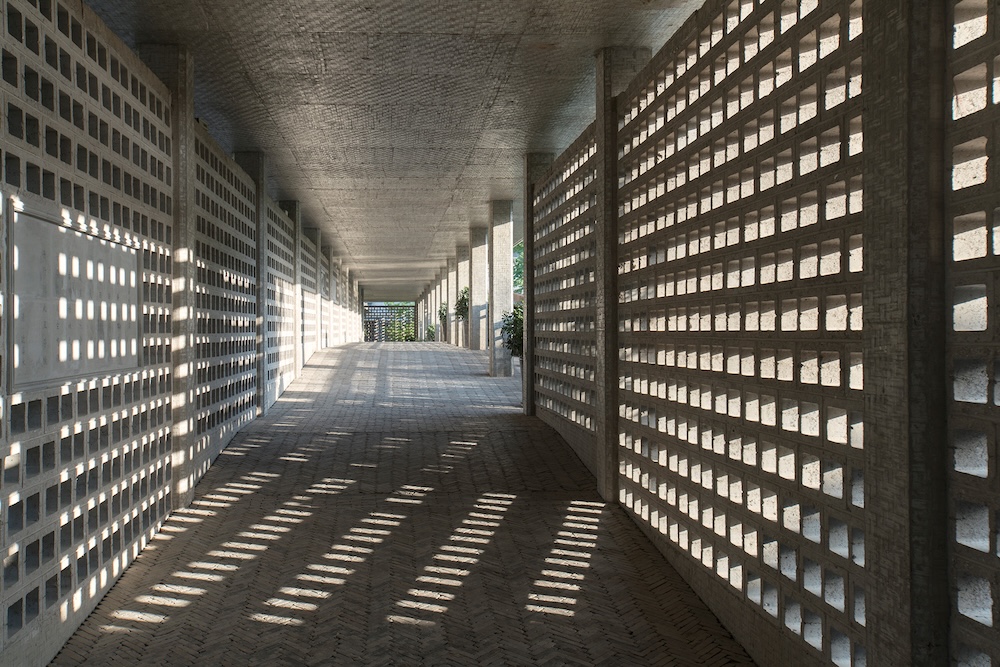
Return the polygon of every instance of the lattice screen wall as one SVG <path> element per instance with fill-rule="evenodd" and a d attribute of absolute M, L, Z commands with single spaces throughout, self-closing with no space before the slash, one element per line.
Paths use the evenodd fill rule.
<path fill-rule="evenodd" d="M 330 259 L 326 253 L 321 253 L 319 265 L 319 291 L 320 303 L 318 348 L 323 349 L 332 345 L 333 311 L 331 283 L 332 279 Z"/>
<path fill-rule="evenodd" d="M 14 358 L 4 358 L 3 476 L 0 485 L 2 513 L 3 585 L 0 597 L 0 654 L 17 664 L 19 640 L 44 632 L 47 642 L 59 644 L 87 614 L 160 525 L 170 507 L 170 391 L 172 159 L 169 94 L 144 66 L 79 4 L 65 5 L 49 0 L 4 2 L 3 20 L 0 147 L 3 155 L 6 247 L 2 262 L 18 256 L 12 284 L 5 284 L 3 336 L 13 336 Z M 41 329 L 44 308 L 60 314 L 57 325 Z M 12 194 L 20 201 L 17 207 L 6 204 Z"/>
<path fill-rule="evenodd" d="M 305 235 L 300 235 L 300 269 L 302 328 L 301 332 L 304 362 L 308 360 L 317 350 L 318 330 L 317 286 L 318 274 L 317 268 L 318 252 L 315 243 Z"/>
<path fill-rule="evenodd" d="M 365 303 L 363 313 L 364 338 L 365 342 L 403 342 L 414 339 L 416 330 L 416 306 L 411 304 Z"/>
<path fill-rule="evenodd" d="M 534 307 L 535 311 L 534 350 L 535 372 L 534 386 L 536 406 L 540 410 L 592 433 L 595 428 L 595 298 L 596 150 L 595 130 L 592 125 L 557 161 L 536 187 L 534 202 Z"/>
<path fill-rule="evenodd" d="M 67 637 L 156 532 L 171 507 L 172 283 L 174 194 L 174 132 L 169 91 L 87 8 L 49 0 L 10 0 L 2 4 L 2 80 L 0 90 L 0 149 L 3 235 L 0 257 L 0 349 L 14 352 L 0 356 L 0 436 L 3 581 L 0 590 L 0 655 L 16 664 L 37 660 Z M 252 181 L 197 124 L 192 155 L 183 167 L 193 173 L 194 254 L 198 273 L 194 284 L 196 329 L 195 477 L 204 472 L 216 454 L 257 413 L 257 289 L 267 289 L 264 331 L 268 389 L 264 402 L 272 403 L 294 376 L 295 350 L 303 333 L 294 327 L 296 308 L 295 232 L 292 223 L 271 201 L 265 201 L 267 239 L 256 239 L 256 189 Z M 313 350 L 319 343 L 321 297 L 331 298 L 329 261 L 318 264 L 316 249 L 306 242 L 305 288 L 313 299 L 301 315 Z M 339 286 L 343 340 L 357 340 L 360 334 L 356 287 L 345 280 Z M 256 264 L 259 240 L 268 274 L 258 283 Z"/>
<path fill-rule="evenodd" d="M 265 409 L 270 407 L 295 377 L 295 310 L 296 306 L 295 273 L 295 235 L 294 222 L 273 202 L 267 197 L 262 208 L 265 212 L 267 233 L 266 246 L 266 285 L 265 342 L 264 349 L 266 374 Z"/>
<path fill-rule="evenodd" d="M 195 250 L 198 272 L 196 314 L 198 320 L 197 351 L 196 430 L 198 437 L 195 454 L 204 469 L 240 428 L 254 418 L 256 411 L 256 289 L 256 186 L 241 168 L 221 151 L 202 126 L 198 125 L 195 152 L 197 227 Z"/>
<path fill-rule="evenodd" d="M 711 4 L 653 60 L 651 77 L 632 84 L 620 106 L 619 275 L 621 367 L 620 422 L 621 500 L 645 524 L 717 579 L 711 597 L 733 596 L 818 655 L 839 665 L 864 665 L 865 587 L 861 326 L 861 3 L 846 1 L 736 1 Z"/>
<path fill-rule="evenodd" d="M 996 171 L 1000 117 L 1000 41 L 997 22 L 1000 10 L 996 0 L 949 2 L 954 27 L 947 54 L 949 81 L 953 83 L 951 112 L 946 131 L 946 153 L 952 164 L 947 210 L 951 253 L 947 280 L 951 314 L 947 355 L 951 384 L 948 420 L 951 452 L 949 478 L 952 525 L 950 545 L 953 655 L 957 664 L 981 666 L 1000 665 L 997 603 L 1000 598 L 1000 546 L 998 542 L 997 445 L 1000 407 L 1000 359 L 996 303 L 1000 281 L 1000 192 Z"/>

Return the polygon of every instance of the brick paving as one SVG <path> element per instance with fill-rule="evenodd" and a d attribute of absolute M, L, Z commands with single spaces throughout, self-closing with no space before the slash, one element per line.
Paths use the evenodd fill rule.
<path fill-rule="evenodd" d="M 265 418 L 257 420 L 237 436 L 200 483 L 193 506 L 173 513 L 162 531 L 140 555 L 57 656 L 52 665 L 744 665 L 752 661 L 618 507 L 602 503 L 587 470 L 549 427 L 520 413 L 518 380 L 487 378 L 482 354 L 431 344 L 354 344 L 320 352 Z"/>

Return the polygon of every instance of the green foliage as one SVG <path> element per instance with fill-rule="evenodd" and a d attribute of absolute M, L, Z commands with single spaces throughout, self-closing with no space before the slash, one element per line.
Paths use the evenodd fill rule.
<path fill-rule="evenodd" d="M 456 317 L 460 320 L 464 320 L 468 319 L 469 311 L 470 289 L 469 287 L 464 287 L 458 295 L 455 306 L 455 311 Z"/>
<path fill-rule="evenodd" d="M 446 303 L 442 303 L 439 308 L 438 315 L 438 319 L 441 321 L 442 325 L 446 325 L 448 317 L 448 307 Z"/>
<path fill-rule="evenodd" d="M 503 344 L 510 352 L 513 357 L 519 357 L 523 356 L 523 335 L 524 307 L 523 303 L 516 303 L 512 311 L 505 312 L 502 317 L 501 334 L 503 340 Z"/>
<path fill-rule="evenodd" d="M 428 324 L 426 328 L 425 335 L 425 341 L 435 341 L 436 337 L 436 327 L 432 324 Z"/>
<path fill-rule="evenodd" d="M 416 340 L 415 323 L 411 320 L 401 320 L 397 319 L 389 322 L 386 328 L 386 339 L 390 341 L 399 342 L 412 342 Z"/>
<path fill-rule="evenodd" d="M 519 294 L 524 294 L 524 242 L 522 241 L 514 246 L 513 265 L 513 292 Z"/>

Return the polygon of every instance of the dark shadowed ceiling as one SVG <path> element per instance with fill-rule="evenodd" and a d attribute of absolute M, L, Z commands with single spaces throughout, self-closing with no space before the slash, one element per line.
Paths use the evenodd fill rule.
<path fill-rule="evenodd" d="M 654 53 L 699 3 L 686 0 L 93 0 L 88 4 L 132 47 L 145 43 L 187 43 L 196 57 L 196 113 L 228 151 L 264 151 L 268 161 L 270 195 L 276 199 L 300 200 L 305 225 L 322 229 L 324 241 L 358 277 L 368 300 L 414 300 L 461 245 L 467 244 L 470 226 L 486 226 L 490 199 L 514 199 L 519 224 L 523 202 L 523 154 L 528 151 L 561 152 L 594 118 L 594 51 L 604 46 L 651 47 Z"/>

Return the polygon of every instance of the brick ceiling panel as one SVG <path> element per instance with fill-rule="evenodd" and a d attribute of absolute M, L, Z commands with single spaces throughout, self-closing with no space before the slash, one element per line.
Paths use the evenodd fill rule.
<path fill-rule="evenodd" d="M 436 276 L 457 245 L 467 244 L 469 227 L 487 224 L 490 199 L 514 199 L 518 223 L 523 206 L 523 155 L 529 151 L 560 152 L 594 119 L 594 52 L 605 45 L 659 47 L 696 7 L 696 0 L 273 0 L 92 0 L 92 6 L 128 44 L 173 43 L 188 45 L 196 62 L 196 114 L 226 151 L 263 151 L 268 157 L 268 187 L 272 198 L 300 200 L 305 221 L 322 229 L 324 241 L 372 294 L 388 293 L 412 299 Z"/>

